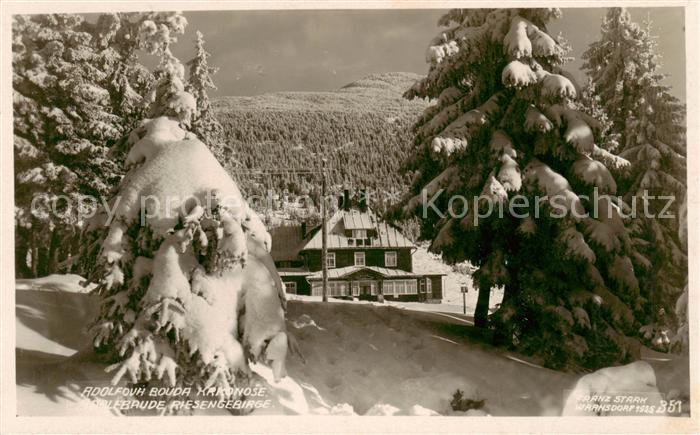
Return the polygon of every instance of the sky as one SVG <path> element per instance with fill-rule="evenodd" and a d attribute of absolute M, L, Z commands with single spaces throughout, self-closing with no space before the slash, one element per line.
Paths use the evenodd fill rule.
<path fill-rule="evenodd" d="M 220 69 L 214 78 L 219 90 L 211 91 L 211 96 L 253 95 L 279 91 L 324 91 L 336 89 L 370 74 L 399 71 L 426 74 L 425 52 L 431 39 L 441 31 L 436 22 L 445 11 L 437 10 L 290 10 L 286 11 L 186 11 L 187 30 L 173 47 L 173 52 L 182 60 L 191 58 L 194 52 L 193 44 L 195 32 L 199 29 L 205 36 L 207 50 L 211 53 L 210 63 Z M 629 8 L 633 20 L 639 22 L 651 18 L 652 31 L 658 38 L 658 51 L 662 56 L 661 72 L 669 75 L 666 81 L 675 96 L 685 102 L 685 59 L 684 8 L 660 8 Z M 565 67 L 582 80 L 580 54 L 600 36 L 600 24 L 606 10 L 602 8 L 563 8 L 563 18 L 549 23 L 548 30 L 553 36 L 561 32 L 573 49 L 570 55 L 577 59 Z"/>

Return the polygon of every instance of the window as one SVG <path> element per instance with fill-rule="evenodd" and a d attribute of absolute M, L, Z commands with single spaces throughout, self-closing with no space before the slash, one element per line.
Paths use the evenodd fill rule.
<path fill-rule="evenodd" d="M 426 280 L 426 293 L 431 294 L 432 292 L 432 279 L 429 277 L 427 277 Z"/>
<path fill-rule="evenodd" d="M 326 264 L 327 268 L 335 268 L 336 266 L 336 262 L 335 253 L 331 252 L 326 254 Z"/>
<path fill-rule="evenodd" d="M 352 231 L 353 237 L 353 238 L 360 239 L 366 239 L 367 237 L 367 231 L 364 229 L 355 229 Z"/>
<path fill-rule="evenodd" d="M 359 282 L 355 281 L 353 282 L 352 283 L 352 292 L 353 296 L 359 296 L 360 292 L 360 289 Z"/>
<path fill-rule="evenodd" d="M 397 296 L 402 295 L 417 294 L 418 291 L 417 280 L 399 280 L 384 282 L 384 294 Z"/>
<path fill-rule="evenodd" d="M 284 282 L 285 289 L 286 293 L 295 294 L 297 293 L 297 283 L 295 282 Z"/>
<path fill-rule="evenodd" d="M 365 253 L 363 252 L 355 252 L 354 255 L 354 265 L 357 266 L 365 266 Z"/>
<path fill-rule="evenodd" d="M 328 281 L 327 286 L 327 296 L 344 296 L 348 295 L 348 283 L 345 281 Z M 322 281 L 312 283 L 312 296 L 321 296 L 323 292 Z"/>
<path fill-rule="evenodd" d="M 384 281 L 383 286 L 383 294 L 386 295 L 396 296 L 394 289 L 394 282 L 392 281 Z"/>
<path fill-rule="evenodd" d="M 337 281 L 329 283 L 329 294 L 332 296 L 344 296 L 348 295 L 348 286 L 346 281 Z"/>
<path fill-rule="evenodd" d="M 385 253 L 385 267 L 396 267 L 397 265 L 397 253 L 394 251 L 388 251 L 386 252 Z"/>

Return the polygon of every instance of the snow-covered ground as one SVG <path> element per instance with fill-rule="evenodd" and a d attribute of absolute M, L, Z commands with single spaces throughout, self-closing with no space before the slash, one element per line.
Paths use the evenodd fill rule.
<path fill-rule="evenodd" d="M 440 256 L 429 252 L 426 244 L 420 244 L 412 256 L 414 273 L 443 273 L 447 275 L 443 278 L 443 295 L 442 304 L 448 306 L 444 311 L 457 312 L 462 312 L 463 300 L 463 295 L 460 288 L 465 285 L 469 288 L 466 294 L 466 300 L 467 314 L 472 314 L 475 308 L 478 295 L 478 291 L 474 288 L 471 278 L 469 274 L 454 270 L 452 266 L 446 264 L 442 261 Z M 503 290 L 499 288 L 491 290 L 490 306 L 493 308 L 502 301 L 503 294 Z"/>
<path fill-rule="evenodd" d="M 302 356 L 295 354 L 288 356 L 288 377 L 274 383 L 271 369 L 261 364 L 252 365 L 260 383 L 269 389 L 273 404 L 269 409 L 257 410 L 256 414 L 414 415 L 455 414 L 448 405 L 454 390 L 461 389 L 467 398 L 484 400 L 484 408 L 456 414 L 474 415 L 561 415 L 568 391 L 593 385 L 589 380 L 580 381 L 581 375 L 544 369 L 534 360 L 493 348 L 483 342 L 467 316 L 443 312 L 415 311 L 416 307 L 441 307 L 431 304 L 319 302 L 308 300 L 290 300 L 288 306 L 287 327 Z M 77 352 L 90 347 L 90 338 L 85 329 L 97 310 L 97 299 L 78 286 L 79 277 L 54 275 L 40 280 L 23 280 L 17 284 L 17 391 L 19 415 L 114 415 L 79 395 L 84 386 L 108 386 L 111 375 L 104 372 L 105 365 L 94 360 L 88 352 Z M 683 398 L 688 390 L 688 359 L 645 351 L 644 355 L 661 393 Z M 650 373 L 648 368 L 640 379 L 649 388 Z M 625 376 L 626 384 L 636 385 Z"/>

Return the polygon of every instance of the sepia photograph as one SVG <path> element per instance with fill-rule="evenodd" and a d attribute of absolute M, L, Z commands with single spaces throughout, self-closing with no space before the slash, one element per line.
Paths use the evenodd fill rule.
<path fill-rule="evenodd" d="M 566 431 L 595 432 L 616 421 L 615 433 L 632 430 L 621 421 L 635 422 L 638 431 L 682 433 L 698 430 L 697 292 L 689 279 L 693 226 L 693 139 L 697 139 L 697 4 L 620 2 L 524 4 L 434 1 L 419 3 L 334 4 L 194 3 L 15 3 L 3 6 L 2 215 L 3 415 L 31 422 L 46 417 L 109 418 L 89 431 L 119 430 L 108 421 L 130 424 L 119 431 L 182 431 L 189 422 L 226 418 L 220 431 L 245 431 L 237 422 L 279 422 L 277 429 L 310 432 L 432 431 L 468 432 L 515 417 L 542 417 L 557 424 L 569 417 L 590 417 L 583 426 L 569 421 Z M 177 417 L 170 428 L 133 425 L 140 417 Z M 529 427 L 507 424 L 499 430 L 550 432 L 532 419 Z M 42 431 L 71 431 L 55 422 Z"/>

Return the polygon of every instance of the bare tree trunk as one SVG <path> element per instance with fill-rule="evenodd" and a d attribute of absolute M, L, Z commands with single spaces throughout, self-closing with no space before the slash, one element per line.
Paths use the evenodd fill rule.
<path fill-rule="evenodd" d="M 16 225 L 15 238 L 15 271 L 16 277 L 26 278 L 31 277 L 32 272 L 30 267 L 27 263 L 27 258 L 30 253 L 31 245 L 30 247 L 27 230 Z"/>
<path fill-rule="evenodd" d="M 491 287 L 481 284 L 480 283 L 478 297 L 474 315 L 474 321 L 475 327 L 480 328 L 485 328 L 488 323 L 488 314 L 490 297 Z"/>
<path fill-rule="evenodd" d="M 61 238 L 57 228 L 54 228 L 51 234 L 47 256 L 47 273 L 52 274 L 57 272 L 58 258 L 59 250 Z"/>
<path fill-rule="evenodd" d="M 29 237 L 29 244 L 28 248 L 31 254 L 31 277 L 35 278 L 38 277 L 38 262 L 39 250 L 37 244 L 33 225 L 32 228 L 28 229 Z"/>

